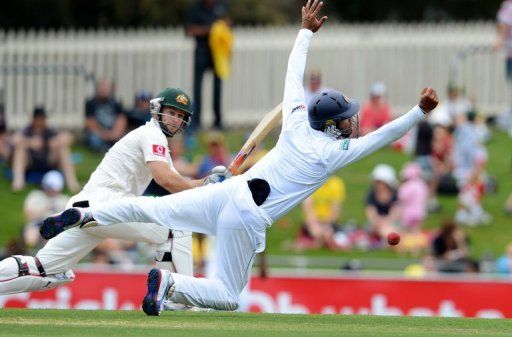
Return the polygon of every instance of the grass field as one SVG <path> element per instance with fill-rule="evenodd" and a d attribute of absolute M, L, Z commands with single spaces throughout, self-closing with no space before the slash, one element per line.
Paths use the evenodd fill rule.
<path fill-rule="evenodd" d="M 416 337 L 439 336 L 510 336 L 512 332 L 512 320 L 503 320 L 444 318 L 397 317 L 367 316 L 313 315 L 248 314 L 225 312 L 199 313 L 176 313 L 164 312 L 161 317 L 148 317 L 139 311 L 91 311 L 69 310 L 1 310 L 0 315 L 0 336 L 5 337 L 49 336 L 54 337 L 93 336 L 126 337 L 135 336 L 139 337 L 150 336 L 177 336 L 181 337 L 194 336 L 227 336 L 231 337 L 244 336 L 256 337 L 260 336 L 299 337 L 326 336 L 383 337 L 412 336 Z"/>
<path fill-rule="evenodd" d="M 512 141 L 505 133 L 495 132 L 491 141 L 488 145 L 489 155 L 488 171 L 492 176 L 497 178 L 499 185 L 497 193 L 484 197 L 485 208 L 494 218 L 493 225 L 467 229 L 471 240 L 472 253 L 476 258 L 488 253 L 497 258 L 502 253 L 504 248 L 512 239 L 512 227 L 509 223 L 511 219 L 503 214 L 502 207 L 507 195 L 512 191 L 511 150 Z M 406 161 L 410 160 L 409 156 L 395 151 L 390 148 L 384 148 L 368 157 L 345 168 L 338 173 L 345 181 L 347 193 L 347 199 L 343 207 L 342 220 L 354 219 L 361 225 L 364 221 L 364 200 L 369 187 L 369 175 L 374 166 L 380 163 L 386 163 L 392 165 L 398 172 Z M 0 178 L 0 193 L 2 220 L 0 228 L 0 248 L 10 238 L 19 237 L 23 224 L 22 203 L 30 188 L 20 193 L 13 194 L 10 190 L 10 185 L 7 180 Z M 268 230 L 267 241 L 267 254 L 299 254 L 285 248 L 282 242 L 294 240 L 301 223 L 302 215 L 301 211 L 299 206 Z M 102 155 L 91 152 L 83 147 L 76 147 L 72 150 L 81 157 L 81 161 L 77 167 L 78 178 L 82 183 L 86 182 L 90 174 L 101 160 Z M 456 210 L 457 202 L 455 196 L 442 196 L 440 201 L 443 207 L 441 213 L 430 215 L 426 220 L 425 227 L 431 229 L 437 228 L 443 219 L 452 217 Z M 312 255 L 368 258 L 397 256 L 393 251 L 377 251 L 363 252 L 359 251 L 345 252 L 334 252 L 323 249 L 302 252 L 301 254 Z M 247 131 L 243 129 L 226 133 L 230 150 L 235 153 L 243 143 L 243 138 Z M 269 137 L 266 148 L 272 148 L 275 138 Z M 197 150 L 189 155 L 194 156 L 202 152 L 203 148 L 199 146 Z"/>

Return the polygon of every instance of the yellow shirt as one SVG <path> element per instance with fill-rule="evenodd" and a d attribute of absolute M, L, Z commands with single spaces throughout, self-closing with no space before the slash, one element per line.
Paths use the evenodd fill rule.
<path fill-rule="evenodd" d="M 345 199 L 345 185 L 342 179 L 336 176 L 331 176 L 311 197 L 313 201 L 313 205 L 314 211 L 317 217 L 321 221 L 328 221 L 331 211 L 332 204 L 337 204 L 341 205 Z"/>
<path fill-rule="evenodd" d="M 209 44 L 211 48 L 215 72 L 219 78 L 223 80 L 228 78 L 231 73 L 231 67 L 232 47 L 234 38 L 230 26 L 223 20 L 217 20 L 212 26 L 209 39 Z"/>

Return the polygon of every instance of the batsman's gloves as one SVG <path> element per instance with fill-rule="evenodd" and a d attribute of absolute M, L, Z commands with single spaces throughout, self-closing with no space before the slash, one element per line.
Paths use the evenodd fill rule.
<path fill-rule="evenodd" d="M 215 167 L 211 171 L 212 173 L 204 179 L 204 185 L 221 182 L 231 177 L 230 173 L 225 166 L 220 165 Z"/>

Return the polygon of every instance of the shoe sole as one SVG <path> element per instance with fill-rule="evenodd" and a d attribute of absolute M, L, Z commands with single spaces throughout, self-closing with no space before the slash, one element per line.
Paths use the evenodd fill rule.
<path fill-rule="evenodd" d="M 162 277 L 161 272 L 157 269 L 153 269 L 148 273 L 147 286 L 147 292 L 143 300 L 142 307 L 143 311 L 149 316 L 159 316 L 160 314 L 159 306 L 158 301 L 158 291 L 161 283 Z"/>
<path fill-rule="evenodd" d="M 79 210 L 72 208 L 70 208 L 59 215 L 46 218 L 43 222 L 40 227 L 40 234 L 44 239 L 48 240 L 56 236 L 62 232 L 79 224 L 81 218 L 81 214 Z"/>

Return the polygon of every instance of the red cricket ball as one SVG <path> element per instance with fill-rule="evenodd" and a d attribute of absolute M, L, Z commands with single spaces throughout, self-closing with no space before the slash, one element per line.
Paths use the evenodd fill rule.
<path fill-rule="evenodd" d="M 395 232 L 390 232 L 387 236 L 387 240 L 390 245 L 397 245 L 400 241 L 401 238 L 399 234 Z"/>

